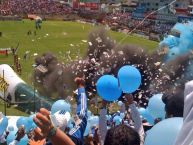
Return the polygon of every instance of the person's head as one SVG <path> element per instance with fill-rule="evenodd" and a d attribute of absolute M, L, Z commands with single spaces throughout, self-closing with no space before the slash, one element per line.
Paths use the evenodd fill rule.
<path fill-rule="evenodd" d="M 123 124 L 116 126 L 108 130 L 108 132 L 107 132 L 105 140 L 104 145 L 140 145 L 140 138 L 138 133 L 132 128 Z"/>
<path fill-rule="evenodd" d="M 85 82 L 83 78 L 77 77 L 74 79 L 74 81 L 78 87 L 83 87 L 85 84 Z"/>
<path fill-rule="evenodd" d="M 164 103 L 165 104 L 166 118 L 175 117 L 183 117 L 184 103 L 184 92 L 183 90 L 179 90 L 174 93 L 169 93 L 165 94 L 162 96 L 162 100 Z"/>

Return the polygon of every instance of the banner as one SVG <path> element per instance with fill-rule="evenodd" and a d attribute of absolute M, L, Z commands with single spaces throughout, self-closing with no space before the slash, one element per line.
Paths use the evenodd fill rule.
<path fill-rule="evenodd" d="M 5 54 L 6 56 L 9 52 L 10 50 L 11 52 L 11 48 L 0 48 L 0 54 Z"/>
<path fill-rule="evenodd" d="M 15 101 L 15 94 L 14 94 L 16 86 L 21 83 L 23 83 L 25 82 L 18 77 L 18 76 L 9 65 L 3 64 L 1 65 L 0 66 L 0 97 L 4 97 L 4 87 L 5 89 L 5 98 L 10 94 L 12 97 L 12 101 Z M 4 72 L 4 76 L 3 74 Z"/>
<path fill-rule="evenodd" d="M 41 96 L 32 88 L 28 85 L 20 78 L 19 77 L 10 66 L 6 64 L 2 64 L 1 66 L 0 64 L 0 97 L 1 97 L 6 100 L 9 100 L 9 102 L 18 104 L 18 107 L 22 108 L 22 110 L 28 112 L 33 111 L 37 111 L 41 108 L 43 107 L 44 108 L 50 109 L 53 103 L 52 99 L 47 97 Z M 34 104 L 35 102 L 35 106 L 34 108 Z M 5 89 L 5 94 L 4 92 Z M 5 99 L 4 97 L 5 95 Z"/>
<path fill-rule="evenodd" d="M 0 77 L 0 92 L 4 92 L 5 91 L 6 92 L 8 88 L 9 85 L 1 75 Z M 2 97 L 3 97 L 3 96 L 2 95 Z"/>
<path fill-rule="evenodd" d="M 38 15 L 28 14 L 28 18 L 31 19 L 35 19 L 37 16 Z"/>
<path fill-rule="evenodd" d="M 85 2 L 80 2 L 79 5 L 80 7 L 91 10 L 95 10 L 99 9 L 99 7 L 98 3 L 91 2 L 87 2 L 83 3 Z"/>

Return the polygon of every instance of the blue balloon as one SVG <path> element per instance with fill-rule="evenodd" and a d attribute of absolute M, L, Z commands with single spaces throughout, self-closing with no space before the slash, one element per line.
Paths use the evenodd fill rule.
<path fill-rule="evenodd" d="M 71 107 L 69 103 L 68 103 L 64 100 L 60 100 L 56 101 L 52 106 L 51 109 L 51 113 L 53 114 L 57 112 L 57 111 L 64 110 L 67 112 L 71 112 L 71 108 L 70 110 Z"/>
<path fill-rule="evenodd" d="M 120 85 L 121 88 L 124 93 L 132 93 L 136 91 L 140 86 L 141 82 L 141 75 L 138 69 L 133 66 L 125 65 L 127 66 L 124 66 L 120 69 L 118 73 L 118 77 Z"/>
<path fill-rule="evenodd" d="M 111 115 L 106 115 L 106 120 L 109 121 L 110 121 L 111 117 Z"/>
<path fill-rule="evenodd" d="M 173 145 L 175 142 L 177 136 L 182 126 L 183 122 L 183 118 L 174 117 L 176 118 L 172 118 L 166 119 L 156 124 L 152 129 L 147 132 L 147 134 L 144 145 Z"/>
<path fill-rule="evenodd" d="M 6 141 L 8 145 L 14 140 L 15 140 L 17 131 L 13 131 L 9 132 L 9 136 L 8 134 Z M 28 143 L 28 138 L 26 134 L 19 142 L 17 145 L 27 145 Z"/>
<path fill-rule="evenodd" d="M 89 109 L 87 112 L 87 113 L 88 118 L 92 115 L 92 113 Z"/>
<path fill-rule="evenodd" d="M 30 126 L 31 126 L 29 122 L 29 118 L 28 117 L 24 117 L 22 116 L 17 120 L 16 125 L 18 129 L 20 126 L 24 126 L 25 130 L 25 132 L 29 132 Z"/>
<path fill-rule="evenodd" d="M 12 126 L 8 126 L 8 131 L 11 132 L 9 131 L 14 131 L 14 127 Z"/>
<path fill-rule="evenodd" d="M 28 143 L 28 136 L 26 134 L 20 141 L 18 145 L 27 145 Z"/>
<path fill-rule="evenodd" d="M 159 118 L 164 119 L 165 117 L 166 112 L 165 111 L 165 105 L 162 100 L 162 94 L 157 94 L 155 95 L 149 99 L 148 105 L 148 109 L 151 115 L 155 118 Z"/>
<path fill-rule="evenodd" d="M 97 116 L 91 116 L 88 120 L 89 124 L 90 122 L 90 127 L 97 126 L 99 123 L 99 117 Z"/>
<path fill-rule="evenodd" d="M 88 122 L 85 130 L 84 135 L 84 136 L 88 136 L 90 129 L 90 124 Z"/>
<path fill-rule="evenodd" d="M 8 118 L 5 116 L 3 114 L 1 119 L 2 119 L 0 122 L 0 136 L 3 134 L 6 129 L 8 125 Z"/>
<path fill-rule="evenodd" d="M 98 95 L 103 99 L 107 101 L 114 101 L 116 100 L 121 96 L 122 92 L 118 85 L 118 80 L 113 76 L 109 75 L 105 75 L 101 77 L 100 77 L 98 81 L 97 82 L 96 86 Z"/>
<path fill-rule="evenodd" d="M 151 115 L 149 112 L 149 110 L 144 108 L 139 108 L 138 110 L 143 119 L 148 120 L 146 121 L 152 125 L 154 125 L 154 120 L 155 120 Z"/>
<path fill-rule="evenodd" d="M 16 138 L 16 135 L 17 131 L 13 131 L 9 132 L 9 133 L 6 140 L 7 144 L 8 145 Z"/>
<path fill-rule="evenodd" d="M 125 113 L 120 113 L 121 120 L 122 119 L 125 117 Z"/>
<path fill-rule="evenodd" d="M 123 104 L 123 102 L 122 101 L 118 101 L 117 105 L 118 103 L 118 106 L 122 106 Z"/>
<path fill-rule="evenodd" d="M 29 131 L 36 128 L 37 126 L 33 120 L 33 118 L 35 115 L 36 114 L 32 115 L 29 117 L 28 118 L 28 125 L 27 130 Z"/>
<path fill-rule="evenodd" d="M 122 120 L 123 119 L 119 116 L 115 116 L 113 119 L 113 122 L 116 124 L 114 125 L 118 125 L 121 124 Z"/>
<path fill-rule="evenodd" d="M 33 129 L 37 128 L 37 126 L 34 122 L 33 124 L 32 122 L 31 129 Z"/>

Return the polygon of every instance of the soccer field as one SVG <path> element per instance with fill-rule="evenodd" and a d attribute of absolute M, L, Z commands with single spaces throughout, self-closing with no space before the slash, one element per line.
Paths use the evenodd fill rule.
<path fill-rule="evenodd" d="M 96 27 L 89 24 L 84 24 L 76 22 L 54 21 L 43 21 L 41 30 L 35 30 L 35 26 L 34 21 L 28 20 L 22 21 L 0 21 L 0 31 L 4 34 L 0 39 L 0 48 L 5 48 L 16 47 L 19 43 L 18 53 L 20 60 L 22 68 L 22 73 L 21 78 L 23 78 L 29 85 L 31 81 L 30 78 L 32 70 L 32 65 L 36 54 L 40 55 L 45 52 L 51 52 L 57 56 L 60 61 L 67 62 L 65 53 L 69 52 L 72 59 L 76 58 L 77 54 L 84 57 L 88 43 L 84 40 L 87 40 L 88 34 Z M 137 37 L 132 36 L 128 36 L 122 43 L 127 43 L 137 45 L 145 48 L 146 49 L 151 50 L 157 47 L 157 42 L 147 40 Z M 11 54 L 7 57 L 3 55 L 0 55 L 0 64 L 6 63 L 7 64 L 13 64 L 13 57 Z M 123 39 L 126 35 L 121 33 L 109 31 L 109 35 L 118 42 Z M 29 59 L 26 61 L 23 60 L 23 57 L 26 51 L 29 51 Z M 28 36 L 27 34 L 28 30 L 32 32 L 32 34 Z M 36 35 L 34 35 L 34 31 L 36 31 Z"/>
<path fill-rule="evenodd" d="M 0 39 L 0 48 L 5 48 L 16 47 L 19 43 L 18 51 L 17 53 L 20 59 L 20 62 L 22 67 L 22 71 L 21 78 L 25 81 L 31 86 L 31 76 L 33 67 L 32 66 L 34 62 L 34 58 L 46 52 L 51 52 L 56 55 L 58 59 L 62 62 L 66 63 L 69 61 L 66 57 L 66 53 L 68 53 L 72 59 L 75 59 L 77 55 L 84 57 L 87 49 L 88 42 L 86 42 L 89 34 L 92 30 L 97 28 L 99 26 L 94 26 L 90 24 L 85 24 L 76 22 L 54 21 L 43 21 L 41 30 L 35 30 L 35 26 L 34 21 L 25 20 L 23 21 L 0 21 L 0 32 L 4 33 Z M 108 31 L 109 36 L 118 42 L 123 39 L 122 43 L 137 45 L 149 50 L 150 51 L 156 48 L 158 44 L 157 42 L 151 41 L 141 38 L 132 36 L 128 36 L 124 34 L 112 31 Z M 13 65 L 13 57 L 10 53 L 8 57 L 0 54 L 0 64 L 8 64 Z M 17 110 L 13 107 L 12 107 L 7 110 L 9 115 L 26 115 L 21 112 Z M 23 58 L 26 51 L 29 51 L 29 58 L 25 62 Z M 3 104 L 0 100 L 0 110 L 4 111 L 3 110 Z M 32 32 L 32 34 L 28 36 L 27 34 L 28 30 Z M 36 31 L 36 35 L 34 35 L 34 31 Z"/>

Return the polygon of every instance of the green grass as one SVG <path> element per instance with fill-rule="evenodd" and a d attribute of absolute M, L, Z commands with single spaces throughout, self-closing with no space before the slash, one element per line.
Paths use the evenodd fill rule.
<path fill-rule="evenodd" d="M 15 107 L 13 106 L 9 107 L 11 108 L 6 107 L 6 115 L 9 116 L 14 116 L 12 115 L 17 116 L 28 116 L 26 113 L 19 110 Z M 4 115 L 5 113 L 5 109 L 3 101 L 0 101 L 0 113 L 1 111 Z"/>
<path fill-rule="evenodd" d="M 84 56 L 87 48 L 87 43 L 82 42 L 82 40 L 87 40 L 88 35 L 90 31 L 95 28 L 89 24 L 83 24 L 75 22 L 53 21 L 46 21 L 42 23 L 42 29 L 36 31 L 37 35 L 35 36 L 32 34 L 31 36 L 27 36 L 27 33 L 30 29 L 32 32 L 35 30 L 34 25 L 34 21 L 25 20 L 23 21 L 0 21 L 0 31 L 4 34 L 0 39 L 0 48 L 16 47 L 19 42 L 19 48 L 18 53 L 20 60 L 22 68 L 22 73 L 21 78 L 29 84 L 31 84 L 32 65 L 34 62 L 34 53 L 40 55 L 45 52 L 51 52 L 57 56 L 60 61 L 67 62 L 65 55 L 67 51 L 71 51 L 71 57 L 74 59 L 77 55 Z M 133 36 L 129 36 L 121 33 L 109 31 L 109 35 L 118 42 L 124 39 L 123 43 L 127 43 L 137 45 L 149 50 L 150 51 L 157 47 L 157 42 L 146 40 L 145 39 Z M 13 57 L 11 54 L 7 57 L 0 54 L 0 64 L 13 64 Z M 26 63 L 23 59 L 23 56 L 26 51 L 30 51 L 30 58 Z M 0 105 L 0 110 L 3 110 L 1 103 Z M 75 46 L 70 46 L 72 44 Z M 14 114 L 17 112 L 15 110 Z"/>

